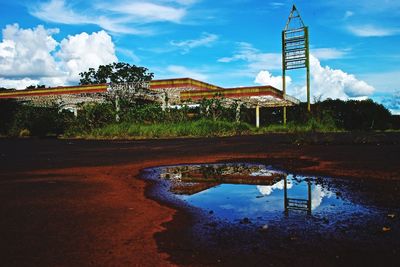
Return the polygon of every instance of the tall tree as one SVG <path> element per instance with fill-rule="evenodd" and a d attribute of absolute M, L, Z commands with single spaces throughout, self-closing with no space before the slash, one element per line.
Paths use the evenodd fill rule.
<path fill-rule="evenodd" d="M 89 68 L 89 70 L 85 72 L 80 73 L 81 78 L 79 83 L 83 85 L 90 84 L 113 83 L 119 83 L 143 81 L 149 81 L 153 78 L 154 74 L 148 71 L 148 69 L 144 67 L 140 67 L 126 63 L 120 62 L 122 63 L 114 63 L 106 65 L 100 65 L 97 70 L 93 68 Z"/>

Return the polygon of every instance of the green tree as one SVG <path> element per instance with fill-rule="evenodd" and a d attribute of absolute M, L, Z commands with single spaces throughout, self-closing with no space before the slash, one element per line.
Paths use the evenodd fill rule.
<path fill-rule="evenodd" d="M 144 67 L 140 67 L 126 63 L 120 62 L 122 63 L 114 63 L 106 65 L 100 65 L 97 70 L 93 68 L 89 68 L 89 70 L 85 72 L 80 73 L 81 78 L 79 83 L 83 85 L 90 84 L 115 83 L 119 83 L 143 81 L 149 81 L 153 78 L 154 74 L 148 71 L 148 69 Z"/>
<path fill-rule="evenodd" d="M 215 94 L 212 98 L 208 98 L 210 99 L 203 98 L 200 103 L 200 111 L 201 115 L 207 118 L 211 118 L 215 121 L 220 118 L 223 112 L 222 99 L 223 101 L 223 95 L 219 94 Z"/>

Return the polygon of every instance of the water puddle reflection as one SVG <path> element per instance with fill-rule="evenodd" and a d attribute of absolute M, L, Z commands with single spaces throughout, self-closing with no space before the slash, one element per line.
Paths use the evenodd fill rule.
<path fill-rule="evenodd" d="M 233 163 L 235 164 L 207 164 L 160 167 L 153 169 L 157 178 L 167 183 L 168 190 L 176 199 L 194 207 L 199 208 L 217 219 L 232 223 L 236 223 L 264 225 L 287 218 L 295 219 L 304 218 L 320 219 L 328 225 L 332 225 L 355 217 L 359 220 L 376 212 L 374 208 L 353 202 L 349 199 L 344 197 L 343 187 L 337 188 L 331 184 L 329 178 L 308 177 L 291 174 L 260 164 Z"/>
<path fill-rule="evenodd" d="M 243 255 L 246 263 L 256 254 L 255 263 L 269 262 L 269 253 L 282 253 L 282 257 L 278 257 L 278 264 L 289 255 L 293 256 L 286 266 L 297 260 L 298 251 L 314 252 L 325 259 L 327 251 L 331 253 L 330 258 L 334 263 L 352 249 L 356 258 L 361 247 L 367 255 L 375 255 L 377 247 L 386 253 L 385 259 L 398 259 L 397 250 L 399 246 L 400 227 L 397 183 L 389 185 L 377 181 L 304 176 L 292 174 L 262 164 L 231 163 L 227 164 L 205 164 L 156 167 L 145 170 L 144 177 L 156 183 L 147 193 L 149 197 L 165 202 L 181 208 L 193 215 L 189 229 L 182 226 L 178 220 L 169 223 L 174 226 L 159 234 L 161 247 L 167 247 L 169 251 L 186 251 L 190 246 L 196 252 L 204 249 L 201 259 L 211 254 L 218 259 L 226 252 L 225 260 L 233 258 L 231 252 Z"/>

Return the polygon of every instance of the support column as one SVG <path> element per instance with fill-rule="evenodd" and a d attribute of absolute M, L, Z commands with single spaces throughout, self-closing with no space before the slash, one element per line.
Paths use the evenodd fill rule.
<path fill-rule="evenodd" d="M 115 118 L 116 122 L 119 122 L 120 121 L 120 117 L 119 115 L 120 109 L 119 96 L 117 95 L 116 94 L 115 101 L 116 114 Z"/>
<path fill-rule="evenodd" d="M 258 129 L 260 125 L 259 118 L 260 120 L 260 116 L 259 112 L 260 114 L 260 109 L 258 103 L 256 106 L 256 126 Z"/>
<path fill-rule="evenodd" d="M 236 114 L 235 119 L 236 117 L 236 122 L 238 123 L 240 122 L 240 118 L 241 104 L 239 101 L 237 104 L 236 110 Z"/>
<path fill-rule="evenodd" d="M 168 99 L 167 94 L 165 91 L 164 94 L 162 98 L 162 107 L 161 105 L 162 111 L 165 111 L 168 105 Z"/>
<path fill-rule="evenodd" d="M 310 73 L 309 54 L 309 40 L 308 27 L 305 27 L 304 32 L 305 30 L 305 35 L 306 45 L 305 50 L 306 48 L 306 68 L 307 90 L 307 109 L 310 113 L 311 109 L 310 104 Z"/>
<path fill-rule="evenodd" d="M 287 110 L 285 105 L 283 108 L 283 121 L 284 127 L 286 127 L 287 119 Z"/>
<path fill-rule="evenodd" d="M 283 98 L 285 98 L 286 94 L 286 82 L 285 78 L 286 74 L 286 57 L 285 52 L 286 54 L 285 45 L 285 31 L 282 31 L 282 88 Z M 287 121 L 286 114 L 286 106 L 284 106 L 283 109 L 283 124 L 286 128 L 286 119 Z"/>

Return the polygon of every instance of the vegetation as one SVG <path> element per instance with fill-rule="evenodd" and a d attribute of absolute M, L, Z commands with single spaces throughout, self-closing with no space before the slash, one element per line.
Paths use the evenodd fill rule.
<path fill-rule="evenodd" d="M 400 117 L 391 115 L 385 107 L 370 100 L 360 101 L 346 101 L 329 99 L 324 101 L 316 101 L 311 108 L 311 112 L 306 112 L 306 104 L 288 108 L 288 122 L 285 128 L 282 124 L 282 108 L 263 108 L 260 115 L 262 128 L 253 127 L 255 120 L 255 109 L 240 107 L 240 117 L 236 112 L 238 103 L 234 103 L 231 107 L 224 107 L 221 100 L 223 96 L 219 95 L 211 99 L 203 99 L 198 107 L 190 110 L 186 105 L 180 108 L 163 110 L 159 104 L 121 97 L 118 102 L 118 122 L 116 122 L 117 109 L 114 99 L 110 99 L 102 103 L 86 103 L 81 106 L 77 116 L 67 110 L 60 110 L 60 106 L 56 104 L 50 104 L 45 107 L 34 106 L 30 103 L 22 103 L 12 99 L 0 100 L 0 136 L 57 136 L 101 138 L 155 138 L 209 136 L 221 136 L 247 134 L 258 134 L 274 132 L 291 133 L 319 132 L 400 130 Z M 145 68 L 123 63 L 114 63 L 107 65 L 101 66 L 96 70 L 91 68 L 86 72 L 81 73 L 81 84 L 118 83 L 127 82 L 150 81 L 154 75 Z M 43 85 L 29 86 L 29 88 L 36 89 L 46 87 Z"/>
<path fill-rule="evenodd" d="M 381 105 L 377 104 L 370 100 L 362 101 L 352 101 L 326 100 L 312 105 L 312 113 L 306 113 L 304 105 L 288 108 L 288 122 L 286 128 L 282 124 L 282 118 L 281 109 L 261 109 L 261 122 L 264 127 L 258 128 L 253 127 L 255 119 L 254 110 L 242 108 L 241 123 L 236 122 L 235 107 L 227 108 L 222 107 L 217 99 L 202 101 L 201 106 L 192 110 L 185 106 L 179 109 L 168 109 L 163 111 L 159 104 L 142 102 L 128 103 L 121 102 L 122 115 L 119 122 L 115 123 L 115 108 L 113 102 L 97 103 L 87 103 L 81 106 L 76 118 L 72 112 L 66 110 L 60 111 L 57 105 L 42 107 L 33 106 L 28 103 L 23 104 L 14 100 L 0 100 L 0 136 L 33 136 L 64 135 L 70 137 L 109 138 L 156 138 L 208 136 L 221 136 L 247 134 L 258 134 L 275 132 L 288 133 L 321 132 L 356 131 L 400 130 L 400 120 L 398 116 L 393 116 Z"/>
<path fill-rule="evenodd" d="M 246 134 L 248 134 L 255 131 L 248 123 L 235 123 L 224 121 L 216 121 L 205 119 L 199 119 L 201 120 L 183 122 L 169 123 L 145 124 L 134 124 L 125 122 L 121 123 L 108 125 L 85 132 L 66 132 L 66 137 L 87 137 L 96 139 L 121 138 L 159 138 L 182 137 L 200 137 L 223 136 L 228 136 Z"/>
<path fill-rule="evenodd" d="M 79 73 L 81 77 L 80 83 L 84 85 L 89 84 L 115 83 L 134 82 L 141 81 L 139 80 L 149 81 L 154 77 L 153 73 L 149 73 L 147 68 L 141 67 L 120 62 L 121 63 L 114 63 L 106 65 L 100 65 L 98 69 L 91 68 L 86 72 Z"/>

